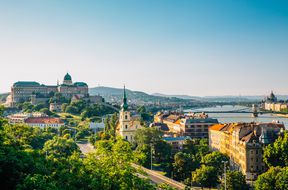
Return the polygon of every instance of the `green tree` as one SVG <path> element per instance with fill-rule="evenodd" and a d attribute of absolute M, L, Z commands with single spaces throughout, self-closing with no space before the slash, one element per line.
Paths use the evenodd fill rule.
<path fill-rule="evenodd" d="M 79 149 L 75 142 L 71 139 L 67 139 L 62 137 L 55 136 L 52 140 L 49 140 L 44 144 L 43 153 L 47 154 L 50 157 L 59 158 L 64 157 L 71 156 L 74 151 L 79 152 L 81 151 Z"/>
<path fill-rule="evenodd" d="M 218 175 L 222 175 L 224 167 L 223 163 L 221 162 L 226 161 L 230 160 L 229 159 L 226 155 L 223 154 L 218 151 L 214 151 L 216 152 L 213 152 L 204 156 L 205 157 L 202 157 L 201 163 L 207 166 L 212 166 L 217 169 L 217 171 Z"/>
<path fill-rule="evenodd" d="M 282 168 L 281 172 L 277 174 L 279 175 L 276 176 L 276 188 L 277 190 L 288 189 L 288 167 L 284 167 L 286 168 Z"/>
<path fill-rule="evenodd" d="M 136 146 L 136 150 L 141 156 L 138 157 L 138 162 L 141 163 L 145 163 L 145 166 L 147 166 L 150 156 L 151 148 L 153 151 L 153 162 L 156 163 L 161 163 L 164 167 L 165 165 L 165 171 L 168 172 L 170 171 L 172 166 L 170 165 L 167 168 L 167 164 L 171 164 L 171 156 L 172 158 L 171 149 L 172 149 L 170 145 L 166 142 L 162 140 L 162 132 L 155 128 L 142 128 L 144 129 L 139 129 L 136 131 L 134 139 L 135 139 L 134 146 Z M 140 157 L 144 159 L 145 160 L 140 161 L 139 159 Z M 142 153 L 146 154 L 146 156 L 143 156 Z M 144 152 L 139 152 L 142 151 Z"/>
<path fill-rule="evenodd" d="M 0 117 L 3 117 L 5 109 L 4 106 L 0 105 Z"/>
<path fill-rule="evenodd" d="M 226 186 L 228 190 L 248 190 L 249 188 L 246 182 L 245 176 L 240 172 L 238 171 L 232 171 L 228 170 L 226 176 Z M 221 189 L 224 189 L 224 180 L 223 180 L 221 185 Z"/>
<path fill-rule="evenodd" d="M 258 176 L 257 180 L 255 182 L 255 190 L 274 190 L 275 188 L 276 180 L 276 176 L 281 172 L 281 168 L 279 167 L 271 167 L 268 171 Z"/>
<path fill-rule="evenodd" d="M 94 154 L 90 154 L 84 161 L 86 167 L 88 172 L 92 175 L 92 184 L 91 182 L 92 189 L 96 189 L 93 185 L 97 185 L 97 189 L 143 189 L 155 189 L 155 187 L 149 183 L 144 179 L 139 178 L 135 175 L 136 169 L 131 166 L 131 162 L 134 160 L 130 143 L 120 139 L 118 139 L 115 143 L 112 141 L 102 141 L 96 142 L 96 150 Z"/>
<path fill-rule="evenodd" d="M 193 184 L 203 187 L 207 187 L 211 188 L 212 187 L 216 187 L 219 183 L 219 179 L 217 173 L 217 169 L 211 166 L 207 166 L 203 165 L 198 169 L 197 169 L 193 172 L 192 173 L 192 180 Z"/>
<path fill-rule="evenodd" d="M 173 175 L 174 173 L 173 179 L 180 180 L 178 181 L 183 181 L 191 178 L 191 172 L 195 171 L 199 166 L 200 164 L 194 156 L 194 155 L 181 152 L 177 152 L 174 157 L 173 170 Z"/>
<path fill-rule="evenodd" d="M 270 167 L 275 166 L 273 167 L 279 166 L 283 167 L 288 166 L 288 133 L 286 130 L 284 134 L 285 135 L 279 137 L 273 144 L 269 144 L 264 150 L 263 161 Z"/>

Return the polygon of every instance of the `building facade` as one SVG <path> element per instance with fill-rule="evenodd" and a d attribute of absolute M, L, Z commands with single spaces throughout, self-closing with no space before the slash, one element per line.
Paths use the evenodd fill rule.
<path fill-rule="evenodd" d="M 154 117 L 154 123 L 163 123 L 167 125 L 169 129 L 169 133 L 174 135 L 172 136 L 188 136 L 192 138 L 208 138 L 208 128 L 213 125 L 218 123 L 218 119 L 209 118 L 207 114 L 203 113 L 197 114 L 186 114 L 186 115 L 176 112 L 167 113 L 159 112 Z"/>
<path fill-rule="evenodd" d="M 268 111 L 279 112 L 287 112 L 288 110 L 288 102 L 286 101 L 278 101 L 276 96 L 274 95 L 273 90 L 270 95 L 266 97 L 263 103 L 263 108 Z"/>
<path fill-rule="evenodd" d="M 214 125 L 209 128 L 209 146 L 211 150 L 216 150 L 222 153 L 227 155 L 230 159 L 230 165 L 232 169 L 241 171 L 245 175 L 248 180 L 255 180 L 258 175 L 266 171 L 266 167 L 263 161 L 263 148 L 267 145 L 274 142 L 285 128 L 283 124 L 273 123 L 234 123 L 230 124 L 220 124 Z"/>
<path fill-rule="evenodd" d="M 64 121 L 63 121 L 59 118 L 43 117 L 29 117 L 31 118 L 27 118 L 24 122 L 29 126 L 34 127 L 38 127 L 42 128 L 49 127 L 58 128 L 65 125 Z"/>

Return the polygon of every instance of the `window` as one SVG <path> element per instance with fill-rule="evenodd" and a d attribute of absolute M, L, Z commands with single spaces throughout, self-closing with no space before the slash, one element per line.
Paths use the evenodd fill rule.
<path fill-rule="evenodd" d="M 125 114 L 125 120 L 129 119 L 128 118 L 127 114 L 126 116 Z"/>
<path fill-rule="evenodd" d="M 128 136 L 125 136 L 125 139 L 128 140 Z"/>
<path fill-rule="evenodd" d="M 258 154 L 258 150 L 256 150 L 256 154 Z"/>
<path fill-rule="evenodd" d="M 128 129 L 128 125 L 125 125 L 125 129 Z"/>

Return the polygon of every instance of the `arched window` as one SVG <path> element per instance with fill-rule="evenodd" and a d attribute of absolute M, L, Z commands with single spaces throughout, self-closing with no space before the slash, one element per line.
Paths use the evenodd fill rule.
<path fill-rule="evenodd" d="M 125 114 L 125 120 L 129 119 L 128 118 L 127 114 L 126 116 Z"/>

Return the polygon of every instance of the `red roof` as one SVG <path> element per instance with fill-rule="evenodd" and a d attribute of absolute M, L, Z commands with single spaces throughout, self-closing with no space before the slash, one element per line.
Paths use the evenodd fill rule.
<path fill-rule="evenodd" d="M 42 117 L 41 117 L 31 117 L 27 119 L 26 118 L 25 123 L 30 123 L 34 124 L 32 123 L 48 124 L 64 124 L 64 122 L 59 118 Z"/>

